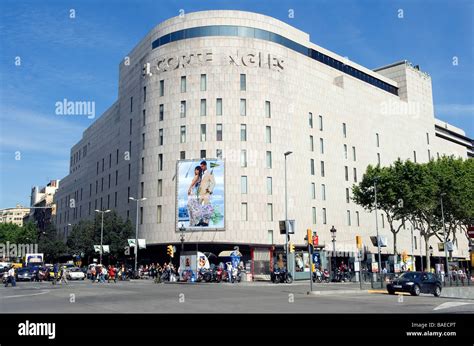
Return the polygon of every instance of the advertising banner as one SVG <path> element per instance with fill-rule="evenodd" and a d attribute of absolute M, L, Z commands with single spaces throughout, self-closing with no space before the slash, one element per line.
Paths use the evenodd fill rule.
<path fill-rule="evenodd" d="M 177 162 L 177 229 L 183 227 L 188 230 L 220 230 L 224 229 L 225 222 L 224 187 L 224 161 L 213 159 L 200 159 L 196 160 L 182 160 Z"/>

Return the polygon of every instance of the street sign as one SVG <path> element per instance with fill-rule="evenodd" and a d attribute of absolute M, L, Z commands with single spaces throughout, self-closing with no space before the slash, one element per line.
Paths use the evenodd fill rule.
<path fill-rule="evenodd" d="M 319 244 L 319 239 L 318 235 L 314 235 L 313 238 L 313 246 L 318 246 Z"/>

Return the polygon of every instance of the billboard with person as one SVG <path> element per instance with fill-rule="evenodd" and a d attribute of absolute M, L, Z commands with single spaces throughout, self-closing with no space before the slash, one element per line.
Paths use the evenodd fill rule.
<path fill-rule="evenodd" d="M 224 229 L 225 221 L 224 186 L 224 171 L 225 173 L 224 161 L 215 159 L 201 159 L 197 160 L 186 160 L 178 161 L 177 166 L 177 229 L 183 227 L 187 229 L 200 230 L 213 229 L 211 230 Z"/>

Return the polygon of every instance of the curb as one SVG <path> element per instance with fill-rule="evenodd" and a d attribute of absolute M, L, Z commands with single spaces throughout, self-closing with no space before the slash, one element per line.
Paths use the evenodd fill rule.
<path fill-rule="evenodd" d="M 309 291 L 308 290 L 307 295 L 328 295 L 347 294 L 365 294 L 370 292 L 367 290 L 329 290 L 327 291 Z"/>

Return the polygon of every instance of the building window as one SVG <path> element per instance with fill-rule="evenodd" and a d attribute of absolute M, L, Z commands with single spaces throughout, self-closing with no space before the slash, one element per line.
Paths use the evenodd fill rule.
<path fill-rule="evenodd" d="M 345 166 L 344 170 L 345 168 L 345 180 L 348 181 L 349 181 L 348 168 L 348 166 Z"/>
<path fill-rule="evenodd" d="M 223 112 L 222 98 L 217 98 L 216 101 L 216 115 L 218 116 L 222 116 Z"/>
<path fill-rule="evenodd" d="M 207 155 L 206 154 L 206 150 L 200 150 L 200 158 L 205 159 Z"/>
<path fill-rule="evenodd" d="M 320 166 L 321 170 L 321 177 L 325 177 L 325 166 L 324 161 L 321 161 L 320 164 L 321 168 Z"/>
<path fill-rule="evenodd" d="M 158 154 L 158 169 L 159 171 L 163 171 L 163 154 Z"/>
<path fill-rule="evenodd" d="M 316 192 L 315 183 L 311 183 L 311 197 L 312 199 L 316 199 Z"/>
<path fill-rule="evenodd" d="M 350 203 L 350 195 L 349 188 L 346 188 L 346 203 Z"/>
<path fill-rule="evenodd" d="M 241 167 L 247 167 L 247 150 L 243 149 L 242 151 L 241 149 Z"/>
<path fill-rule="evenodd" d="M 271 169 L 272 167 L 272 153 L 271 151 L 267 151 L 266 154 L 266 168 Z"/>
<path fill-rule="evenodd" d="M 162 207 L 163 206 L 159 205 L 157 207 L 157 223 L 162 223 Z"/>
<path fill-rule="evenodd" d="M 376 146 L 379 147 L 380 147 L 380 142 L 379 135 L 380 134 L 376 133 Z"/>
<path fill-rule="evenodd" d="M 159 107 L 159 121 L 163 121 L 164 119 L 164 104 L 160 104 Z"/>
<path fill-rule="evenodd" d="M 140 207 L 140 224 L 143 224 L 143 207 Z"/>
<path fill-rule="evenodd" d="M 248 221 L 248 212 L 247 203 L 241 203 L 241 220 L 244 221 Z"/>
<path fill-rule="evenodd" d="M 207 114 L 207 103 L 206 99 L 201 99 L 200 104 L 200 115 L 202 116 L 206 116 Z"/>
<path fill-rule="evenodd" d="M 381 164 L 381 162 L 380 153 L 377 153 L 377 160 L 379 167 Z"/>
<path fill-rule="evenodd" d="M 140 185 L 140 198 L 144 198 L 144 182 L 141 182 Z"/>
<path fill-rule="evenodd" d="M 413 151 L 413 156 L 415 164 L 417 162 L 416 151 Z"/>
<path fill-rule="evenodd" d="M 381 218 L 382 228 L 385 228 L 385 221 L 384 214 L 381 214 Z"/>
<path fill-rule="evenodd" d="M 273 204 L 271 203 L 267 203 L 267 221 L 273 221 Z"/>
<path fill-rule="evenodd" d="M 315 172 L 314 159 L 310 159 L 310 173 L 311 175 L 315 175 Z"/>
<path fill-rule="evenodd" d="M 360 226 L 360 222 L 359 213 L 358 211 L 354 212 L 356 213 L 356 220 L 357 226 Z"/>
<path fill-rule="evenodd" d="M 323 119 L 322 115 L 319 115 L 319 130 L 322 131 L 323 131 Z"/>
<path fill-rule="evenodd" d="M 133 110 L 133 97 L 130 97 L 130 112 L 134 111 Z"/>
<path fill-rule="evenodd" d="M 354 166 L 353 170 L 354 180 L 354 182 L 357 182 L 358 181 L 357 176 L 357 170 Z"/>
<path fill-rule="evenodd" d="M 129 122 L 129 135 L 132 135 L 133 121 L 133 119 L 130 119 Z"/>
<path fill-rule="evenodd" d="M 308 115 L 309 127 L 312 128 L 313 128 L 313 114 L 310 112 Z"/>
<path fill-rule="evenodd" d="M 216 158 L 218 159 L 222 159 L 223 155 L 222 157 L 222 149 L 216 149 Z"/>
<path fill-rule="evenodd" d="M 341 124 L 343 125 L 343 135 L 345 139 L 347 136 L 346 127 L 346 123 Z"/>
<path fill-rule="evenodd" d="M 314 143 L 313 136 L 310 135 L 309 137 L 310 141 L 310 151 L 313 152 L 314 150 Z"/>
<path fill-rule="evenodd" d="M 117 149 L 116 152 L 116 164 L 118 164 L 119 158 L 119 149 Z"/>
<path fill-rule="evenodd" d="M 271 143 L 271 128 L 270 126 L 266 126 L 266 143 Z"/>
<path fill-rule="evenodd" d="M 164 140 L 163 129 L 159 129 L 159 144 L 160 146 L 163 145 Z"/>
<path fill-rule="evenodd" d="M 146 111 L 147 110 L 143 109 L 142 114 L 142 126 L 145 126 L 146 124 Z"/>
<path fill-rule="evenodd" d="M 158 197 L 162 197 L 162 181 L 163 183 L 162 179 L 158 179 L 157 184 L 157 195 Z"/>
<path fill-rule="evenodd" d="M 185 156 L 185 151 L 180 151 L 180 159 L 183 160 L 185 159 L 186 155 Z"/>
<path fill-rule="evenodd" d="M 240 115 L 242 116 L 246 116 L 246 99 L 240 99 Z"/>
<path fill-rule="evenodd" d="M 247 194 L 247 176 L 241 176 L 241 194 Z"/>
<path fill-rule="evenodd" d="M 187 83 L 186 76 L 181 76 L 181 83 L 180 85 L 181 93 L 185 93 L 186 91 Z"/>
<path fill-rule="evenodd" d="M 128 180 L 130 180 L 131 176 L 131 164 L 128 164 Z"/>
<path fill-rule="evenodd" d="M 347 145 L 345 144 L 343 145 L 344 155 L 344 159 L 347 159 L 348 155 L 347 150 Z"/>
<path fill-rule="evenodd" d="M 101 192 L 103 192 L 104 184 L 104 179 L 102 176 L 101 181 Z"/>
<path fill-rule="evenodd" d="M 272 195 L 272 177 L 267 177 L 266 181 L 267 189 L 267 195 Z"/>
<path fill-rule="evenodd" d="M 244 74 L 240 74 L 240 90 L 242 91 L 246 91 L 246 75 Z"/>
<path fill-rule="evenodd" d="M 429 133 L 426 133 L 427 144 L 429 145 L 430 144 L 429 137 Z"/>
<path fill-rule="evenodd" d="M 146 86 L 144 86 L 143 89 L 143 102 L 146 102 L 146 97 L 147 95 L 146 90 Z"/>
<path fill-rule="evenodd" d="M 143 156 L 141 159 L 141 174 L 144 174 L 145 168 L 144 170 L 145 166 L 145 159 Z"/>
<path fill-rule="evenodd" d="M 274 243 L 273 236 L 273 230 L 268 230 L 267 232 L 268 242 L 269 244 L 273 244 Z"/>
<path fill-rule="evenodd" d="M 118 184 L 118 170 L 116 170 L 115 173 L 115 186 L 119 185 Z"/>
<path fill-rule="evenodd" d="M 164 96 L 164 80 L 160 80 L 159 85 L 159 96 Z"/>
<path fill-rule="evenodd" d="M 316 207 L 312 207 L 312 223 L 315 224 L 317 223 L 317 218 Z"/>
<path fill-rule="evenodd" d="M 218 141 L 222 141 L 223 135 L 223 128 L 222 124 L 216 124 L 216 140 Z"/>
<path fill-rule="evenodd" d="M 351 217 L 350 210 L 348 210 L 346 211 L 347 215 L 347 225 L 350 226 L 351 226 Z"/>
<path fill-rule="evenodd" d="M 130 196 L 131 198 L 130 191 L 130 187 L 128 187 L 127 190 L 127 203 L 131 202 L 130 201 Z"/>
<path fill-rule="evenodd" d="M 127 210 L 127 214 L 126 219 L 129 220 L 130 218 L 130 212 L 131 211 Z"/>
<path fill-rule="evenodd" d="M 326 208 L 323 208 L 322 210 L 322 214 L 323 224 L 327 224 L 327 221 Z"/>
<path fill-rule="evenodd" d="M 247 139 L 247 131 L 246 124 L 241 124 L 240 131 L 240 140 L 242 141 L 246 141 Z"/>
<path fill-rule="evenodd" d="M 323 154 L 324 154 L 324 139 L 322 138 L 320 138 L 320 153 Z"/>
<path fill-rule="evenodd" d="M 205 142 L 206 140 L 206 124 L 201 124 L 200 127 L 200 140 L 201 142 Z"/>
<path fill-rule="evenodd" d="M 417 250 L 417 238 L 418 237 L 414 236 L 414 249 Z"/>
<path fill-rule="evenodd" d="M 186 101 L 181 101 L 180 104 L 180 118 L 185 118 L 186 116 Z"/>
<path fill-rule="evenodd" d="M 109 174 L 108 177 L 108 189 L 110 189 L 111 185 L 111 174 Z M 81 192 L 82 194 L 82 190 L 81 188 Z"/>
<path fill-rule="evenodd" d="M 356 149 L 354 145 L 352 148 L 352 151 L 353 161 L 356 161 Z"/>
<path fill-rule="evenodd" d="M 145 133 L 142 133 L 142 150 L 146 149 L 145 148 Z"/>
<path fill-rule="evenodd" d="M 271 105 L 270 101 L 265 101 L 265 115 L 267 118 L 271 118 Z"/>
<path fill-rule="evenodd" d="M 202 91 L 206 91 L 207 89 L 207 78 L 206 74 L 201 74 L 200 81 L 200 90 Z"/>
<path fill-rule="evenodd" d="M 431 153 L 429 149 L 427 150 L 428 156 L 428 161 L 432 160 L 431 159 Z"/>
<path fill-rule="evenodd" d="M 180 143 L 185 143 L 186 141 L 186 126 L 181 126 L 180 129 Z"/>

